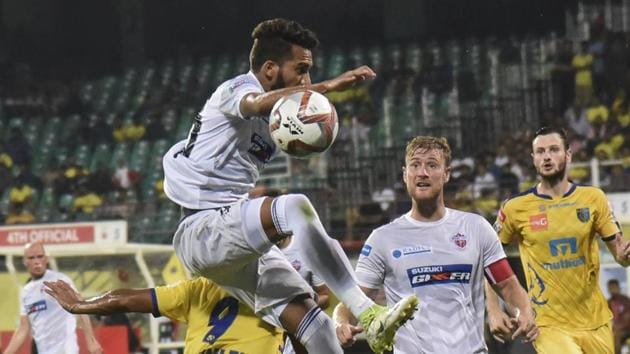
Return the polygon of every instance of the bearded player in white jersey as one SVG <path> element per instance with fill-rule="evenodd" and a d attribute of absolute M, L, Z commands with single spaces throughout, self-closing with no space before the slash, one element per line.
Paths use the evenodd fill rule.
<path fill-rule="evenodd" d="M 328 236 L 309 200 L 303 195 L 285 195 L 275 198 L 265 197 L 248 200 L 247 196 L 259 177 L 259 172 L 277 151 L 269 135 L 268 116 L 275 102 L 286 95 L 306 89 L 324 93 L 348 88 L 365 80 L 374 78 L 375 74 L 369 67 L 363 66 L 326 81 L 315 84 L 310 83 L 309 71 L 313 65 L 312 49 L 319 43 L 315 34 L 294 21 L 276 19 L 261 22 L 251 34 L 254 40 L 250 55 L 250 72 L 236 77 L 221 84 L 207 101 L 195 120 L 187 139 L 176 144 L 164 155 L 165 192 L 170 199 L 182 207 L 183 217 L 175 233 L 173 243 L 178 257 L 189 270 L 211 279 L 253 309 L 261 318 L 292 333 L 310 353 L 342 353 L 332 322 L 314 302 L 311 288 L 292 267 L 274 244 L 291 234 L 305 264 L 321 278 L 367 329 L 368 341 L 377 353 L 391 347 L 395 332 L 409 317 L 417 304 L 415 296 L 408 297 L 390 309 L 376 305 L 358 287 L 350 265 L 339 244 Z"/>
<path fill-rule="evenodd" d="M 488 222 L 478 215 L 444 207 L 443 188 L 450 177 L 451 150 L 446 139 L 420 136 L 413 139 L 407 146 L 403 178 L 412 201 L 412 208 L 408 213 L 373 231 L 365 243 L 356 267 L 356 275 L 363 290 L 373 299 L 383 286 L 388 304 L 394 303 L 411 294 L 417 295 L 422 302 L 413 319 L 400 329 L 396 336 L 395 353 L 487 353 L 483 335 L 484 315 L 484 275 L 492 283 L 494 288 L 512 308 L 516 330 L 514 336 L 521 336 L 530 342 L 539 333 L 534 323 L 533 313 L 526 293 L 517 280 L 508 264 L 496 233 Z M 351 324 L 353 319 L 344 306 L 337 306 L 334 315 L 340 342 L 351 345 L 354 335 L 362 329 Z"/>

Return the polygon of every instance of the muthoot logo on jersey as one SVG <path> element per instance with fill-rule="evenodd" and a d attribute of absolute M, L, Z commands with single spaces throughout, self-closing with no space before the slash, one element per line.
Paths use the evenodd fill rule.
<path fill-rule="evenodd" d="M 472 270 L 472 264 L 452 264 L 450 265 L 441 265 L 423 266 L 407 269 L 407 274 L 412 287 L 416 287 L 428 285 L 435 285 L 453 283 L 459 283 L 466 284 L 470 282 Z"/>

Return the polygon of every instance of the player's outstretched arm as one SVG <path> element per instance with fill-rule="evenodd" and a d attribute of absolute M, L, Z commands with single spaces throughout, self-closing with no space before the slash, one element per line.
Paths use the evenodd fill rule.
<path fill-rule="evenodd" d="M 508 278 L 492 285 L 492 288 L 506 303 L 511 316 L 512 327 L 514 331 L 509 339 L 513 340 L 521 336 L 525 342 L 529 342 L 533 341 L 538 337 L 539 331 L 535 323 L 535 319 L 533 310 L 527 294 L 518 281 L 514 274 Z M 496 315 L 496 308 L 493 309 Z M 490 313 L 490 306 L 488 310 Z M 493 298 L 496 301 L 496 297 Z M 498 302 L 496 302 L 498 308 Z"/>
<path fill-rule="evenodd" d="M 20 348 L 30 333 L 30 326 L 28 318 L 25 314 L 20 317 L 20 322 L 18 327 L 11 338 L 4 354 L 15 354 Z"/>
<path fill-rule="evenodd" d="M 377 77 L 372 69 L 367 66 L 363 66 L 350 70 L 334 78 L 314 84 L 309 82 L 304 85 L 279 89 L 258 94 L 254 93 L 245 96 L 240 102 L 240 110 L 245 117 L 250 117 L 268 115 L 276 102 L 283 97 L 306 89 L 312 90 L 321 93 L 344 90 L 364 81 Z"/>
<path fill-rule="evenodd" d="M 630 241 L 623 238 L 622 233 L 618 233 L 610 237 L 604 237 L 605 243 L 608 249 L 615 259 L 618 264 L 624 267 L 630 266 Z"/>
<path fill-rule="evenodd" d="M 110 291 L 100 296 L 85 300 L 67 283 L 61 280 L 51 282 L 45 281 L 44 283 L 47 287 L 46 292 L 57 300 L 61 306 L 69 312 L 75 314 L 93 314 L 106 315 L 116 313 L 136 312 L 145 313 L 151 313 L 153 309 L 153 303 L 150 289 L 118 289 Z"/>

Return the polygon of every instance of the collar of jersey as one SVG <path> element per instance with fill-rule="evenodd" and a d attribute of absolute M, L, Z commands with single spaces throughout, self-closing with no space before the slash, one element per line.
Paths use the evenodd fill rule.
<path fill-rule="evenodd" d="M 534 186 L 530 191 L 535 195 L 539 197 L 544 199 L 553 200 L 552 196 L 551 196 L 544 194 L 538 193 L 536 186 Z M 572 194 L 575 190 L 577 186 L 576 184 L 571 182 L 571 186 L 569 190 L 562 196 L 562 198 L 566 197 Z"/>
<path fill-rule="evenodd" d="M 247 75 L 251 76 L 257 82 L 259 87 L 264 90 L 264 88 L 254 73 L 250 70 L 251 71 L 248 71 Z"/>
<path fill-rule="evenodd" d="M 424 227 L 438 225 L 444 222 L 448 219 L 450 213 L 450 209 L 449 208 L 445 208 L 445 212 L 444 216 L 440 219 L 435 221 L 420 221 L 415 219 L 411 217 L 411 211 L 407 212 L 409 213 L 404 214 L 405 219 L 411 223 L 418 226 L 426 226 Z"/>

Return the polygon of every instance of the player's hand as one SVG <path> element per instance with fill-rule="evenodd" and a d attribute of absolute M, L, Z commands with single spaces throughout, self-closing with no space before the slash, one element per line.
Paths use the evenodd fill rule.
<path fill-rule="evenodd" d="M 68 312 L 73 313 L 73 309 L 83 300 L 79 293 L 74 290 L 70 285 L 62 280 L 58 280 L 54 281 L 44 281 L 44 285 L 46 285 L 45 291 L 50 295 L 57 300 L 60 305 Z"/>
<path fill-rule="evenodd" d="M 355 86 L 355 85 L 364 81 L 373 79 L 376 77 L 376 73 L 369 67 L 365 65 L 346 72 L 340 75 L 335 78 L 328 80 L 324 82 L 326 86 L 326 91 L 341 91 L 349 88 Z"/>
<path fill-rule="evenodd" d="M 510 338 L 513 340 L 521 336 L 523 342 L 532 342 L 537 338 L 539 334 L 539 330 L 535 323 L 533 311 L 524 311 L 518 315 L 514 318 L 511 318 L 512 323 L 516 329 Z"/>
<path fill-rule="evenodd" d="M 515 325 L 514 321 L 503 311 L 497 311 L 494 313 L 488 313 L 488 323 L 490 332 L 495 339 L 500 342 L 503 343 L 511 338 Z"/>
<path fill-rule="evenodd" d="M 340 343 L 344 347 L 348 347 L 353 345 L 356 341 L 355 335 L 364 331 L 362 326 L 354 326 L 346 323 L 344 324 L 336 323 L 336 331 L 337 337 Z"/>

